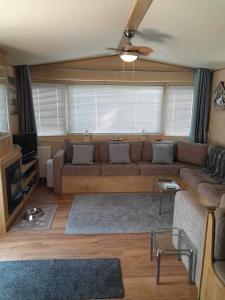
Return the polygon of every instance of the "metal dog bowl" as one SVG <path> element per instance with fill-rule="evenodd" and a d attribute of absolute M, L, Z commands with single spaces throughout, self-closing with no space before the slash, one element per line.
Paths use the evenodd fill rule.
<path fill-rule="evenodd" d="M 33 207 L 28 209 L 27 209 L 24 214 L 23 218 L 26 220 L 31 221 L 35 221 L 44 216 L 45 213 L 44 212 L 41 208 Z"/>

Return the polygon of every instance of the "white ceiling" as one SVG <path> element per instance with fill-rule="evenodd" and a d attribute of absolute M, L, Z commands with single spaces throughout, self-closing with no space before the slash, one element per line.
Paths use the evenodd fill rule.
<path fill-rule="evenodd" d="M 105 47 L 116 47 L 118 44 L 134 5 L 134 0 L 6 0 L 0 0 L 0 46 L 8 51 L 8 62 L 12 64 L 34 64 L 101 55 L 106 53 Z M 154 49 L 154 53 L 148 58 L 192 67 L 206 67 L 215 69 L 225 67 L 225 0 L 154 0 L 150 8 L 140 24 L 139 30 L 145 38 L 137 35 L 133 41 L 134 44 L 147 45 Z"/>

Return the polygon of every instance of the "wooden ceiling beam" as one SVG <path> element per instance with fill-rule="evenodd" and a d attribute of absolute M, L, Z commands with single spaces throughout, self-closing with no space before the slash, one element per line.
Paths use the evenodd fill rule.
<path fill-rule="evenodd" d="M 142 20 L 153 1 L 154 0 L 137 0 L 130 17 L 126 26 L 124 30 L 132 30 L 136 31 L 138 28 Z M 127 42 L 127 38 L 124 36 L 124 32 L 123 31 L 122 37 L 119 43 L 118 48 L 120 49 L 125 46 Z"/>

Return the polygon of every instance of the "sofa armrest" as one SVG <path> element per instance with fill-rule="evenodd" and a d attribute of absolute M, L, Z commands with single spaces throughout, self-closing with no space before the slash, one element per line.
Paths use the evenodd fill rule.
<path fill-rule="evenodd" d="M 65 157 L 65 153 L 64 149 L 59 149 L 53 158 L 53 162 L 54 180 L 54 192 L 57 193 L 61 193 L 62 188 L 61 185 L 61 180 L 62 168 L 64 164 Z"/>

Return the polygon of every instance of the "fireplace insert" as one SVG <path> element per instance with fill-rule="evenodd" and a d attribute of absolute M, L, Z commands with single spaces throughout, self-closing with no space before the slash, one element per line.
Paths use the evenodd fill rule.
<path fill-rule="evenodd" d="M 5 169 L 6 175 L 7 198 L 8 202 L 8 212 L 10 215 L 21 202 L 23 198 L 22 176 L 20 165 L 20 160 L 18 160 L 15 162 L 7 168 Z"/>

